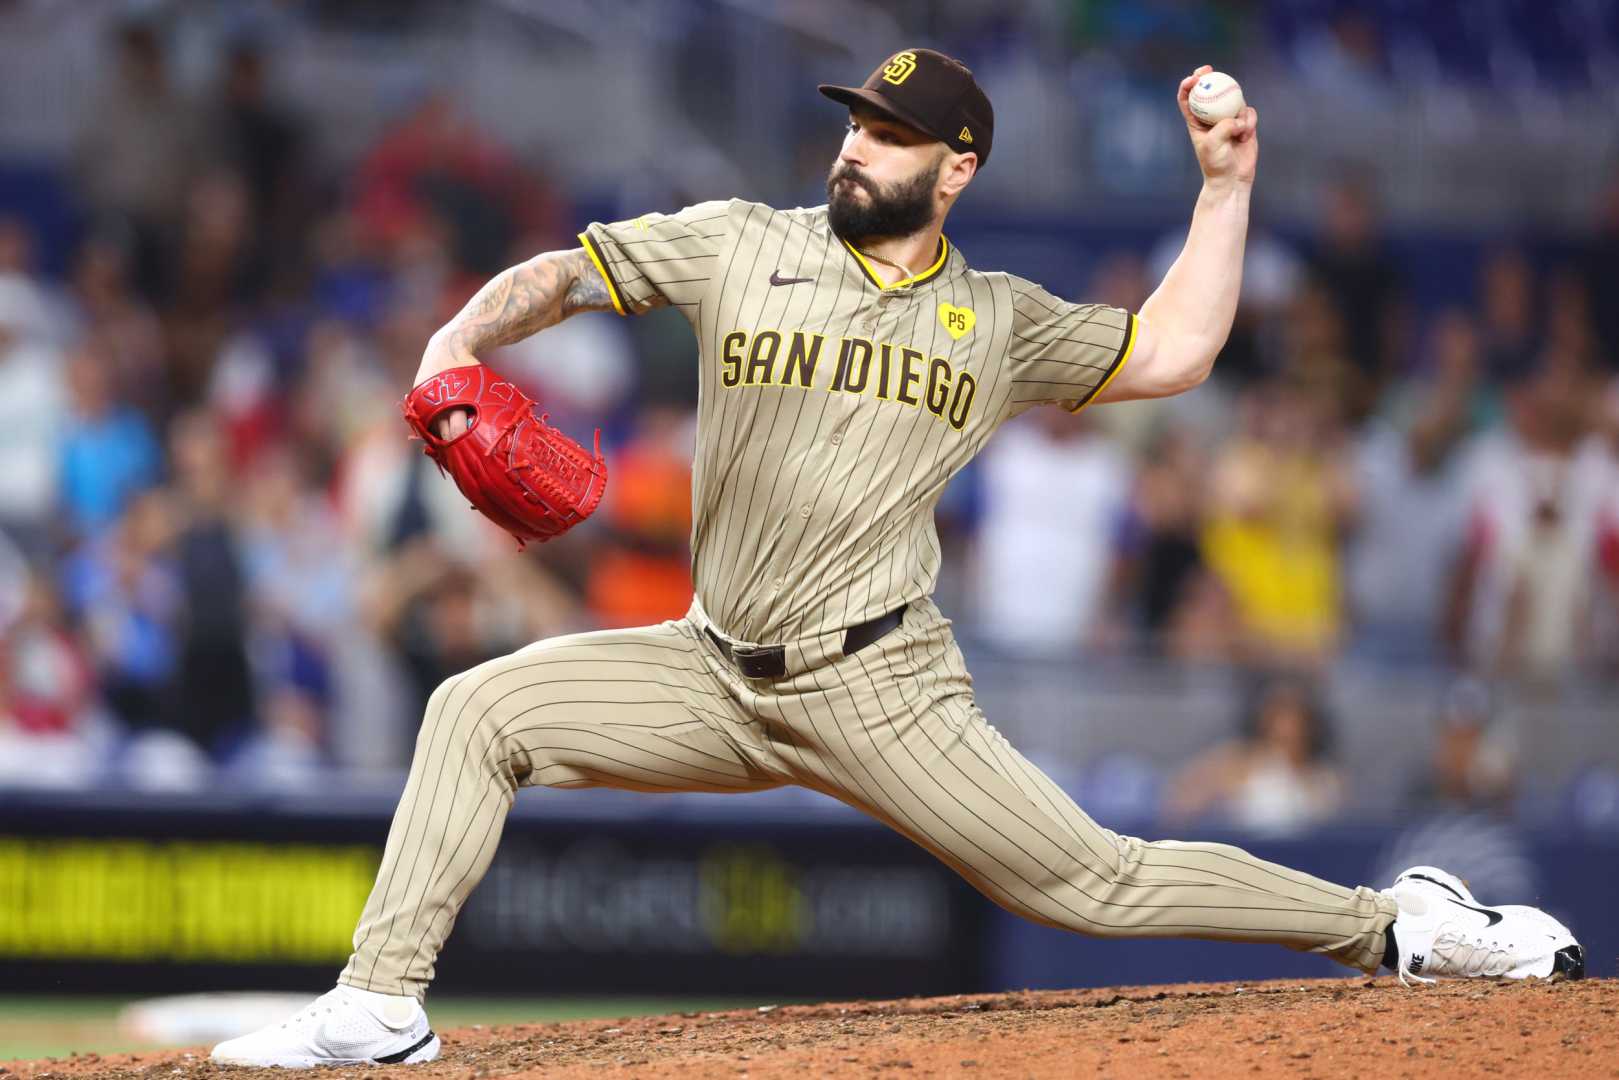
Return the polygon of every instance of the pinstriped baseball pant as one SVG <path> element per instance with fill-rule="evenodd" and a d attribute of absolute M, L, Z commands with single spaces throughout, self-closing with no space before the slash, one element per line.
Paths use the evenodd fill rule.
<path fill-rule="evenodd" d="M 795 783 L 833 796 L 894 828 L 929 850 L 1002 907 L 1045 925 L 1105 937 L 1185 937 L 1274 943 L 1323 954 L 1369 973 L 1379 966 L 1395 905 L 1369 888 L 1343 888 L 1219 844 L 1148 842 L 1104 830 L 983 720 L 948 623 L 929 601 L 910 606 L 901 627 L 851 656 L 841 656 L 841 634 L 789 650 L 789 676 L 777 681 L 748 680 L 708 641 L 699 604 L 685 618 L 649 627 L 581 634 L 545 640 L 450 678 L 431 697 L 381 865 L 340 982 L 386 993 L 424 995 L 455 916 L 492 861 L 507 813 L 520 786 L 611 787 L 645 791 L 746 792 Z"/>

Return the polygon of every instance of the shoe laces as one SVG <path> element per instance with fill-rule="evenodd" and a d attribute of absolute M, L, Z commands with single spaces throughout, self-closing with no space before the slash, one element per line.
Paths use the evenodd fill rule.
<path fill-rule="evenodd" d="M 318 1016 L 330 1015 L 334 1009 L 330 999 L 335 991 L 329 991 L 279 1025 L 284 1028 L 300 1028 Z"/>
<path fill-rule="evenodd" d="M 1449 970 L 1464 977 L 1501 975 L 1511 968 L 1511 953 L 1498 939 L 1481 932 L 1460 932 L 1447 929 L 1436 937 L 1433 947 L 1434 954 L 1445 961 Z"/>
<path fill-rule="evenodd" d="M 1403 961 L 1398 968 L 1398 977 L 1403 987 L 1410 987 L 1414 985 L 1434 985 L 1437 979 L 1418 975 L 1408 970 L 1406 965 Z"/>

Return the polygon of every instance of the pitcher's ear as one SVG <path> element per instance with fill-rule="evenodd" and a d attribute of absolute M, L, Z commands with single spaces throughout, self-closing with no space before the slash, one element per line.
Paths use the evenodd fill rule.
<path fill-rule="evenodd" d="M 970 182 L 976 174 L 978 159 L 976 152 L 956 153 L 947 151 L 945 160 L 940 172 L 940 183 L 943 194 L 952 197 L 960 193 Z"/>

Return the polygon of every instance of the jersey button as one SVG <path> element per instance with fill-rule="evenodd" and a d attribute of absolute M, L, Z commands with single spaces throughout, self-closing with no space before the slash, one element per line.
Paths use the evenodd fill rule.
<path fill-rule="evenodd" d="M 831 444 L 835 446 L 841 444 L 843 438 L 841 433 L 835 432 L 830 437 Z"/>
<path fill-rule="evenodd" d="M 811 516 L 812 510 L 811 505 L 805 505 L 801 507 L 800 513 L 801 517 L 807 519 Z"/>
<path fill-rule="evenodd" d="M 779 577 L 774 579 L 773 586 L 774 590 L 780 590 L 783 585 L 783 579 Z"/>

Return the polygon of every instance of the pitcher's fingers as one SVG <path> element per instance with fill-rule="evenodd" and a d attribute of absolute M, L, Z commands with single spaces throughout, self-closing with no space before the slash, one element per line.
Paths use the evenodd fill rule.
<path fill-rule="evenodd" d="M 1189 96 L 1190 91 L 1200 76 L 1212 69 L 1210 65 L 1203 65 L 1182 79 L 1178 86 L 1177 96 L 1183 101 Z"/>
<path fill-rule="evenodd" d="M 1177 107 L 1188 124 L 1196 123 L 1200 127 L 1204 126 L 1201 121 L 1197 121 L 1195 117 L 1190 110 L 1189 101 L 1189 90 L 1195 83 L 1195 78 L 1189 78 L 1181 84 L 1177 96 Z"/>
<path fill-rule="evenodd" d="M 1235 142 L 1242 142 L 1252 136 L 1256 121 L 1256 115 L 1250 107 L 1245 106 L 1235 117 L 1223 122 L 1231 124 L 1227 135 Z"/>
<path fill-rule="evenodd" d="M 465 432 L 468 427 L 468 412 L 463 409 L 454 409 L 446 413 L 436 421 L 436 429 L 441 439 L 448 441 Z"/>

